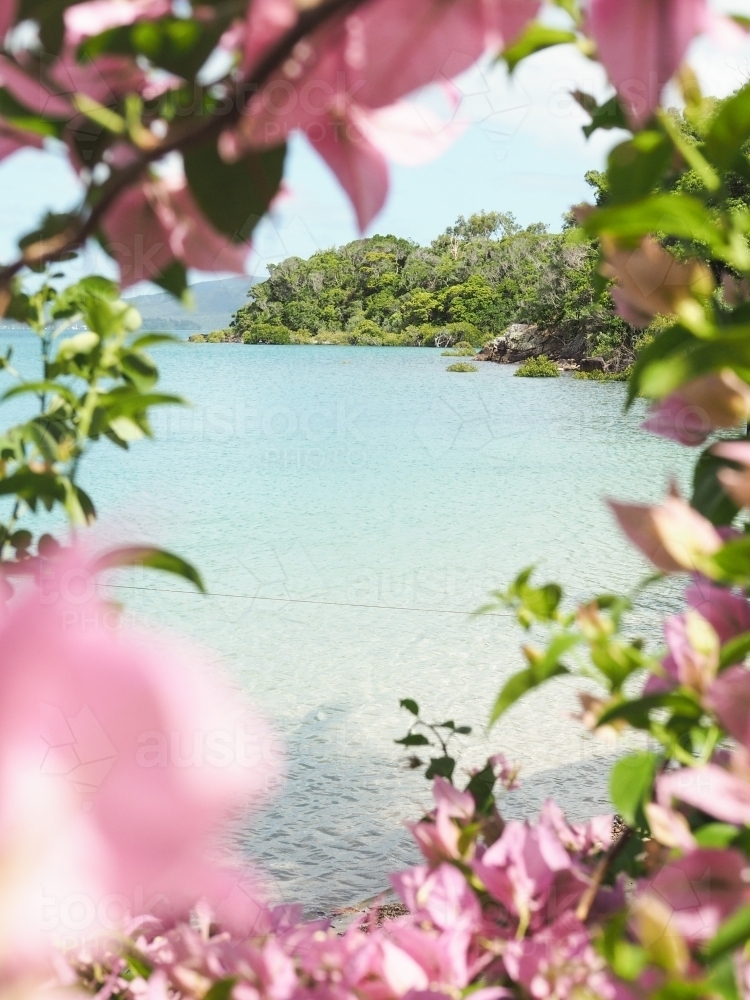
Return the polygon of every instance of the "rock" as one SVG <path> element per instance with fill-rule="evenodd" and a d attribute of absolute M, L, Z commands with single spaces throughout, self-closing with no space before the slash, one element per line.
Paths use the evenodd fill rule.
<path fill-rule="evenodd" d="M 584 372 L 605 371 L 605 363 L 601 357 L 588 357 L 582 359 L 579 365 L 579 369 Z"/>

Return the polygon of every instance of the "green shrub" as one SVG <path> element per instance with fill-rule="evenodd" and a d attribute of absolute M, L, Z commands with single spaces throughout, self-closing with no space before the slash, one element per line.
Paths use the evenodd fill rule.
<path fill-rule="evenodd" d="M 316 340 L 309 330 L 290 331 L 290 343 L 297 345 L 306 345 L 315 344 Z"/>
<path fill-rule="evenodd" d="M 384 334 L 378 324 L 371 320 L 366 318 L 359 321 L 355 328 L 348 335 L 348 343 L 353 345 L 364 346 L 381 346 Z"/>
<path fill-rule="evenodd" d="M 258 345 L 262 344 L 269 345 L 291 344 L 291 334 L 290 330 L 280 324 L 272 324 L 259 322 L 250 326 L 243 334 L 243 340 L 244 344 Z"/>
<path fill-rule="evenodd" d="M 404 338 L 404 346 L 412 346 L 435 347 L 435 336 L 439 332 L 439 328 L 430 324 L 408 325 L 401 336 Z"/>
<path fill-rule="evenodd" d="M 209 343 L 221 343 L 225 342 L 230 331 L 226 330 L 215 330 L 208 334 L 207 341 Z"/>
<path fill-rule="evenodd" d="M 207 339 L 206 335 L 200 334 L 193 334 L 188 337 L 189 342 L 196 343 L 206 343 Z"/>
<path fill-rule="evenodd" d="M 445 369 L 450 372 L 476 372 L 479 370 L 477 365 L 463 362 L 459 362 L 449 366 Z"/>
<path fill-rule="evenodd" d="M 633 365 L 619 372 L 606 372 L 598 370 L 589 372 L 580 371 L 574 372 L 574 378 L 582 380 L 587 380 L 601 382 L 625 382 L 629 380 Z"/>
<path fill-rule="evenodd" d="M 523 362 L 516 371 L 515 375 L 521 377 L 558 377 L 560 373 L 556 364 L 545 355 L 541 355 L 535 358 L 530 358 Z"/>

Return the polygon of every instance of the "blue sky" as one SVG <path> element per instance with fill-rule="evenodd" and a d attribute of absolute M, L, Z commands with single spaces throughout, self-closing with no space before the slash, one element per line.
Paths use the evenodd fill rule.
<path fill-rule="evenodd" d="M 512 211 L 523 225 L 540 220 L 557 229 L 562 213 L 572 204 L 585 199 L 589 191 L 582 177 L 588 169 L 602 167 L 607 151 L 618 137 L 613 133 L 598 133 L 587 143 L 579 126 L 588 119 L 568 96 L 577 86 L 602 98 L 608 94 L 600 68 L 568 46 L 536 55 L 522 64 L 512 81 L 502 66 L 475 68 L 458 82 L 462 97 L 456 116 L 468 125 L 462 137 L 439 159 L 417 169 L 394 166 L 388 203 L 368 232 L 388 232 L 426 243 L 457 218 L 482 209 Z M 330 172 L 302 138 L 292 140 L 287 171 L 288 193 L 272 217 L 262 223 L 256 237 L 256 251 L 247 265 L 250 273 L 264 275 L 267 264 L 294 254 L 305 257 L 319 249 L 353 240 L 358 234 L 351 208 Z M 17 238 L 47 209 L 63 210 L 75 204 L 79 194 L 77 181 L 60 154 L 27 150 L 0 164 L 0 259 L 11 258 Z M 691 58 L 706 91 L 723 96 L 750 79 L 750 42 L 737 51 L 721 52 L 703 40 L 694 46 Z M 109 263 L 95 250 L 80 267 L 116 274 Z M 750 14 L 750 0 L 735 0 L 729 5 L 734 12 Z M 419 100 L 435 104 L 434 94 L 426 93 Z"/>

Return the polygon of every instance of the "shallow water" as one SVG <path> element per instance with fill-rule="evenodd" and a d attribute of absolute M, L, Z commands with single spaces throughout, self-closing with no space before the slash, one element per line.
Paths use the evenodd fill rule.
<path fill-rule="evenodd" d="M 524 786 L 506 801 L 511 816 L 533 812 L 548 794 L 555 794 L 576 819 L 603 810 L 610 749 L 587 738 L 567 717 L 575 705 L 570 685 L 558 682 L 514 708 L 488 741 L 483 726 L 493 697 L 504 678 L 520 666 L 520 631 L 508 617 L 469 618 L 489 590 L 505 584 L 524 566 L 535 563 L 541 578 L 561 580 L 573 597 L 634 584 L 646 567 L 619 537 L 601 497 L 658 499 L 671 472 L 686 472 L 683 450 L 637 431 L 642 404 L 624 419 L 622 385 L 513 378 L 514 368 L 483 363 L 475 374 L 448 373 L 439 350 L 180 345 L 157 349 L 166 387 L 192 399 L 192 410 L 164 412 L 155 422 L 157 441 L 140 443 L 125 458 L 105 444 L 82 478 L 97 500 L 109 536 L 160 542 L 192 559 L 203 573 L 212 596 L 176 593 L 189 587 L 157 574 L 129 576 L 129 585 L 151 589 L 117 591 L 134 614 L 196 636 L 219 654 L 272 721 L 285 744 L 287 774 L 265 810 L 237 838 L 271 876 L 276 895 L 324 910 L 370 896 L 387 885 L 387 873 L 416 858 L 402 820 L 418 817 L 429 796 L 425 780 L 404 770 L 394 739 L 407 729 L 399 698 L 416 697 L 431 718 L 448 717 L 477 726 L 463 762 L 476 761 L 487 749 L 502 750 L 523 767 Z M 656 611 L 675 604 L 674 590 L 651 592 L 637 624 L 655 639 Z M 21 363 L 31 347 L 27 336 L 11 333 Z"/>

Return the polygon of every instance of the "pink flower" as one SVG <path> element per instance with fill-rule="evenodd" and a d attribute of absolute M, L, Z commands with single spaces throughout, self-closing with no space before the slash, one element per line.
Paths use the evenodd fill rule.
<path fill-rule="evenodd" d="M 589 15 L 589 29 L 598 47 L 599 55 L 630 119 L 636 127 L 644 126 L 659 103 L 663 88 L 680 66 L 692 40 L 710 25 L 706 0 L 592 0 Z"/>
<path fill-rule="evenodd" d="M 600 997 L 604 1000 L 616 1000 L 618 989 L 608 973 L 606 964 L 593 945 L 586 927 L 571 913 L 567 913 L 529 939 L 507 941 L 503 955 L 503 962 L 510 978 L 521 985 L 536 1000 L 563 1000 L 580 995 Z"/>
<path fill-rule="evenodd" d="M 716 586 L 703 578 L 697 578 L 686 591 L 686 599 L 689 606 L 697 611 L 709 622 L 716 632 L 722 645 L 736 637 L 750 631 L 750 602 L 743 596 L 738 595 L 725 588 Z"/>
<path fill-rule="evenodd" d="M 58 58 L 49 71 L 49 76 L 66 96 L 82 92 L 103 105 L 113 104 L 125 94 L 131 92 L 142 93 L 147 86 L 148 78 L 142 69 L 132 60 L 124 56 L 106 55 L 93 60 L 78 62 L 72 52 L 66 51 Z"/>
<path fill-rule="evenodd" d="M 566 850 L 573 854 L 583 857 L 592 853 L 598 853 L 610 847 L 613 836 L 613 815 L 598 816 L 585 823 L 570 825 L 558 804 L 549 798 L 542 806 L 539 822 L 552 830 Z"/>
<path fill-rule="evenodd" d="M 473 931 L 481 925 L 481 909 L 475 894 L 468 884 L 463 874 L 454 865 L 442 864 L 433 870 L 420 866 L 392 876 L 391 881 L 395 890 L 412 914 L 428 918 L 438 929 L 465 928 Z"/>
<path fill-rule="evenodd" d="M 693 806 L 723 822 L 740 825 L 750 824 L 750 784 L 741 777 L 726 770 L 714 763 L 697 768 L 683 768 L 657 778 L 656 786 L 657 800 L 660 805 L 670 807 L 675 800 Z"/>
<path fill-rule="evenodd" d="M 747 861 L 739 851 L 731 850 L 696 849 L 682 857 L 668 861 L 653 878 L 639 886 L 639 893 L 648 892 L 658 897 L 672 912 L 672 919 L 680 934 L 690 943 L 703 943 L 713 938 L 721 923 L 747 900 L 749 892 L 745 880 Z"/>
<path fill-rule="evenodd" d="M 0 56 L 0 86 L 7 88 L 16 100 L 35 113 L 58 119 L 68 119 L 74 114 L 74 109 L 67 97 L 58 95 L 45 84 L 39 76 L 38 71 L 30 68 L 28 73 L 16 63 L 4 56 Z"/>
<path fill-rule="evenodd" d="M 712 450 L 714 454 L 740 465 L 741 469 L 724 468 L 719 470 L 718 477 L 725 490 L 738 506 L 743 507 L 750 506 L 750 442 L 744 441 L 728 441 L 716 445 Z"/>
<path fill-rule="evenodd" d="M 691 688 L 699 694 L 703 694 L 715 678 L 719 664 L 720 642 L 716 632 L 707 620 L 696 611 L 692 610 L 684 614 L 672 616 L 665 620 L 664 628 L 669 654 L 661 663 L 668 675 L 684 686 Z"/>
<path fill-rule="evenodd" d="M 722 539 L 715 526 L 676 495 L 670 495 L 659 506 L 608 502 L 625 534 L 658 569 L 668 573 L 700 570 L 706 567 L 710 557 L 722 547 Z"/>
<path fill-rule="evenodd" d="M 242 274 L 248 250 L 247 245 L 234 245 L 214 229 L 198 209 L 183 176 L 169 180 L 152 178 L 120 195 L 106 214 L 102 227 L 109 241 L 107 248 L 120 266 L 122 285 L 127 287 L 141 280 L 154 280 L 175 261 L 202 271 L 228 271 Z"/>
<path fill-rule="evenodd" d="M 167 917 L 183 914 L 204 894 L 214 905 L 223 899 L 239 876 L 211 862 L 223 823 L 261 794 L 275 768 L 268 734 L 214 671 L 210 675 L 186 653 L 157 645 L 153 640 L 117 633 L 118 613 L 98 598 L 95 579 L 80 557 L 70 556 L 48 566 L 41 584 L 0 619 L 0 852 L 2 869 L 0 969 L 39 951 L 50 937 L 70 935 L 60 910 L 70 898 L 80 898 L 91 911 L 87 924 L 78 929 L 87 940 L 121 926 L 128 915 L 154 908 Z"/>
<path fill-rule="evenodd" d="M 138 21 L 158 19 L 171 13 L 171 0 L 90 0 L 68 7 L 65 11 L 64 18 L 66 30 L 66 40 L 70 46 L 76 46 L 89 37 L 97 35 L 113 28 L 134 24 Z"/>
<path fill-rule="evenodd" d="M 688 383 L 656 405 L 642 427 L 651 432 L 689 446 L 702 445 L 713 430 L 720 428 L 733 428 L 743 426 L 750 414 L 750 387 L 730 370 L 703 376 Z"/>
<path fill-rule="evenodd" d="M 519 771 L 519 767 L 511 765 L 503 753 L 498 753 L 489 758 L 488 762 L 492 768 L 496 778 L 507 791 L 518 789 L 519 785 L 518 777 Z"/>
<path fill-rule="evenodd" d="M 542 822 L 536 827 L 514 821 L 507 824 L 500 839 L 487 850 L 480 859 L 473 862 L 472 868 L 492 896 L 502 903 L 508 911 L 518 919 L 522 928 L 534 927 L 538 921 L 534 919 L 538 914 L 540 919 L 544 908 L 551 904 L 560 912 L 579 898 L 585 888 L 585 883 L 574 873 L 571 859 L 556 835 Z"/>
<path fill-rule="evenodd" d="M 407 824 L 425 858 L 432 864 L 440 864 L 442 861 L 456 859 L 462 855 L 459 849 L 460 827 L 453 821 L 457 819 L 466 820 L 473 818 L 475 810 L 474 800 L 470 793 L 460 791 L 444 778 L 438 776 L 433 783 L 433 791 L 436 807 L 432 818 L 415 824 Z M 470 851 L 472 845 L 467 845 Z"/>
<path fill-rule="evenodd" d="M 747 749 L 750 750 L 750 671 L 743 666 L 737 665 L 723 671 L 713 683 L 706 699 L 707 704 L 715 713 L 723 728 Z"/>

